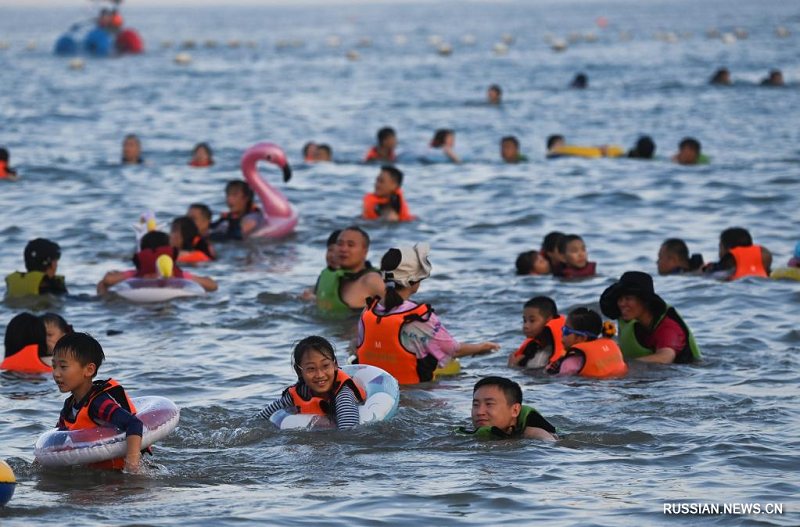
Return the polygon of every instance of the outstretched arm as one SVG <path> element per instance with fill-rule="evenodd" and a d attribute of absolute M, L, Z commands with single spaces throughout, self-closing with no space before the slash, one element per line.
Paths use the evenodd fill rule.
<path fill-rule="evenodd" d="M 119 272 L 113 271 L 105 274 L 103 278 L 97 285 L 96 289 L 98 294 L 103 294 L 107 292 L 108 288 L 122 281 L 126 278 L 126 274 L 123 272 Z"/>
<path fill-rule="evenodd" d="M 475 355 L 485 354 L 499 349 L 499 344 L 491 342 L 480 342 L 482 343 L 474 344 L 462 343 L 456 352 L 454 357 L 459 357 Z"/>

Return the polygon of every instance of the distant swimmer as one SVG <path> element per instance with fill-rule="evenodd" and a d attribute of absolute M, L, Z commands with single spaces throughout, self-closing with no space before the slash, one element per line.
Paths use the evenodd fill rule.
<path fill-rule="evenodd" d="M 714 74 L 710 80 L 709 83 L 713 85 L 731 85 L 732 83 L 730 72 L 727 68 L 719 68 Z"/>
<path fill-rule="evenodd" d="M 624 151 L 621 147 L 614 145 L 586 146 L 567 144 L 563 135 L 552 135 L 547 138 L 546 146 L 547 148 L 546 158 L 551 159 L 565 157 L 598 158 L 609 157 L 614 158 L 624 156 Z"/>
<path fill-rule="evenodd" d="M 332 148 L 327 144 L 318 144 L 314 158 L 314 162 L 332 162 L 333 158 Z"/>
<path fill-rule="evenodd" d="M 553 268 L 553 275 L 558 277 L 569 278 L 577 278 L 590 277 L 596 275 L 596 263 L 588 261 L 588 253 L 584 241 L 579 235 L 572 234 L 562 236 L 558 244 L 558 251 L 563 257 L 564 266 L 557 266 Z"/>
<path fill-rule="evenodd" d="M 769 75 L 760 82 L 761 86 L 781 87 L 785 86 L 784 78 L 782 72 L 779 70 L 775 69 L 770 71 Z"/>
<path fill-rule="evenodd" d="M 588 76 L 584 73 L 578 73 L 574 78 L 570 84 L 570 87 L 576 89 L 584 89 L 588 88 Z"/>
<path fill-rule="evenodd" d="M 646 273 L 635 271 L 630 271 L 623 274 L 619 281 L 607 288 L 601 295 L 600 306 L 604 315 L 619 322 L 619 346 L 625 358 L 657 363 L 690 363 L 701 359 L 701 354 L 691 331 L 676 310 L 665 302 L 654 290 L 652 277 Z"/>
<path fill-rule="evenodd" d="M 547 275 L 552 273 L 551 265 L 548 259 L 541 251 L 535 250 L 531 250 L 519 254 L 515 262 L 516 274 L 521 276 L 534 275 Z"/>
<path fill-rule="evenodd" d="M 656 145 L 650 136 L 640 136 L 634 147 L 628 151 L 627 156 L 628 158 L 643 159 L 653 159 L 656 148 Z"/>
<path fill-rule="evenodd" d="M 456 132 L 451 129 L 438 129 L 435 133 L 433 138 L 430 143 L 430 147 L 433 149 L 441 150 L 449 160 L 455 163 L 461 163 L 462 161 L 460 156 L 455 151 Z"/>
<path fill-rule="evenodd" d="M 302 151 L 304 162 L 311 163 L 315 161 L 317 153 L 317 144 L 314 142 L 307 142 L 303 147 Z"/>
<path fill-rule="evenodd" d="M 178 250 L 177 262 L 186 263 L 196 263 L 213 261 L 216 257 L 214 252 L 209 242 L 201 236 L 194 221 L 189 216 L 182 216 L 173 220 L 169 236 L 171 246 Z"/>
<path fill-rule="evenodd" d="M 40 318 L 30 313 L 19 313 L 11 319 L 6 328 L 4 340 L 5 350 L 4 357 L 0 365 L 0 370 L 32 374 L 45 374 L 52 373 L 52 352 L 48 352 L 47 338 L 45 325 Z"/>
<path fill-rule="evenodd" d="M 24 257 L 26 272 L 17 271 L 6 276 L 7 295 L 11 297 L 29 295 L 35 295 L 50 294 L 59 295 L 67 293 L 64 276 L 57 275 L 58 265 L 61 255 L 61 250 L 59 244 L 43 238 L 37 238 L 29 242 L 24 249 Z"/>
<path fill-rule="evenodd" d="M 210 238 L 216 240 L 241 240 L 245 238 L 265 221 L 260 209 L 254 203 L 254 192 L 246 182 L 241 180 L 230 180 L 225 187 L 226 202 L 230 210 L 221 214 L 219 218 L 210 224 Z"/>
<path fill-rule="evenodd" d="M 500 144 L 500 150 L 501 156 L 504 162 L 514 164 L 528 161 L 528 158 L 524 155 L 520 153 L 520 144 L 518 139 L 514 136 L 506 136 L 501 139 Z"/>
<path fill-rule="evenodd" d="M 564 356 L 562 341 L 562 329 L 566 321 L 565 317 L 559 315 L 555 301 L 545 296 L 538 296 L 527 301 L 523 306 L 522 319 L 522 331 L 526 339 L 519 348 L 508 357 L 508 366 L 523 368 L 543 368 Z"/>
<path fill-rule="evenodd" d="M 5 148 L 0 148 L 0 179 L 14 180 L 18 179 L 17 171 L 13 169 L 9 166 L 10 159 L 10 155 L 9 151 Z"/>
<path fill-rule="evenodd" d="M 193 167 L 206 167 L 214 165 L 212 149 L 207 143 L 198 143 L 194 148 L 192 158 L 189 164 Z"/>
<path fill-rule="evenodd" d="M 396 158 L 395 150 L 397 146 L 397 136 L 395 130 L 389 127 L 384 127 L 379 130 L 377 134 L 377 144 L 370 149 L 365 156 L 364 162 L 395 162 Z"/>
<path fill-rule="evenodd" d="M 500 86 L 495 83 L 488 88 L 487 93 L 487 102 L 492 105 L 497 105 L 501 104 L 502 100 L 502 90 Z"/>
<path fill-rule="evenodd" d="M 142 154 L 141 142 L 137 135 L 133 134 L 125 136 L 122 147 L 122 151 L 121 160 L 122 164 L 143 164 L 144 160 Z"/>
<path fill-rule="evenodd" d="M 558 438 L 556 428 L 545 419 L 534 407 L 523 404 L 523 393 L 518 383 L 502 377 L 485 377 L 477 382 L 473 389 L 472 409 L 471 413 L 472 429 L 459 428 L 457 433 L 472 435 L 479 438 L 490 439 L 501 439 L 522 438 L 554 441 Z"/>
<path fill-rule="evenodd" d="M 212 222 L 212 211 L 208 206 L 202 203 L 192 203 L 188 209 L 186 215 L 193 220 L 197 228 L 199 236 L 206 239 L 209 239 L 211 220 Z"/>
<path fill-rule="evenodd" d="M 674 162 L 683 165 L 687 165 L 706 164 L 710 162 L 709 158 L 701 152 L 701 144 L 697 139 L 690 137 L 685 137 L 679 144 L 679 151 L 673 155 L 672 160 Z"/>
<path fill-rule="evenodd" d="M 704 264 L 702 254 L 694 254 L 690 255 L 688 247 L 684 240 L 676 238 L 664 240 L 658 252 L 657 267 L 659 275 L 698 274 L 700 273 Z"/>
<path fill-rule="evenodd" d="M 370 220 L 381 220 L 397 222 L 411 221 L 417 219 L 411 213 L 402 191 L 403 173 L 392 165 L 383 165 L 379 174 L 376 179 L 374 193 L 366 194 L 363 199 L 363 209 L 362 218 Z"/>
<path fill-rule="evenodd" d="M 751 235 L 746 229 L 739 227 L 731 227 L 721 233 L 719 244 L 719 261 L 705 266 L 703 270 L 717 278 L 732 281 L 748 276 L 765 278 L 769 276 L 773 258 L 771 252 L 765 248 L 754 244 Z"/>

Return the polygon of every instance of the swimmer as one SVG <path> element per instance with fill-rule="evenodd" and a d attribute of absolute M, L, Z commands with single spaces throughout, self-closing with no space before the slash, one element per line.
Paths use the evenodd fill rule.
<path fill-rule="evenodd" d="M 549 260 L 539 251 L 526 251 L 518 255 L 516 262 L 516 269 L 517 275 L 544 275 L 551 274 L 552 270 Z"/>
<path fill-rule="evenodd" d="M 336 255 L 336 242 L 342 230 L 335 230 L 328 236 L 326 247 L 326 267 L 319 276 L 313 289 L 307 289 L 302 293 L 301 297 L 305 299 L 316 301 L 317 291 L 322 281 L 326 282 L 334 279 L 335 274 L 339 267 Z"/>
<path fill-rule="evenodd" d="M 596 275 L 596 263 L 588 261 L 588 255 L 584 241 L 580 236 L 573 234 L 563 236 L 559 241 L 558 248 L 559 253 L 563 256 L 564 265 L 553 270 L 554 276 L 569 278 L 590 277 Z"/>
<path fill-rule="evenodd" d="M 562 329 L 566 321 L 564 317 L 558 314 L 556 303 L 550 297 L 540 296 L 531 299 L 524 304 L 522 319 L 523 323 L 522 330 L 526 339 L 520 347 L 508 357 L 508 366 L 524 368 L 541 368 L 562 357 L 564 353 L 562 342 Z"/>
<path fill-rule="evenodd" d="M 170 239 L 170 245 L 178 250 L 177 262 L 183 262 L 192 263 L 213 261 L 216 258 L 213 249 L 206 239 L 201 236 L 194 221 L 189 216 L 183 216 L 173 220 L 169 237 Z"/>
<path fill-rule="evenodd" d="M 389 127 L 384 127 L 379 130 L 377 134 L 377 145 L 373 146 L 367 153 L 363 162 L 395 162 L 396 158 L 395 150 L 397 146 L 397 138 L 395 130 Z"/>
<path fill-rule="evenodd" d="M 11 319 L 7 326 L 4 339 L 5 351 L 4 358 L 0 366 L 0 370 L 12 371 L 22 373 L 52 373 L 52 353 L 48 351 L 48 339 L 45 325 L 40 318 L 30 313 L 20 313 Z"/>
<path fill-rule="evenodd" d="M 428 243 L 421 243 L 411 247 L 393 248 L 386 252 L 381 261 L 381 270 L 385 284 L 385 294 L 380 297 L 371 297 L 359 320 L 359 334 L 355 362 L 375 366 L 383 369 L 396 378 L 400 384 L 415 384 L 433 380 L 435 369 L 447 367 L 454 358 L 490 353 L 500 348 L 495 342 L 483 342 L 475 344 L 460 343 L 452 337 L 428 304 L 419 304 L 411 301 L 411 297 L 419 291 L 422 282 L 430 276 L 432 266 L 428 258 L 429 248 Z"/>
<path fill-rule="evenodd" d="M 786 85 L 785 84 L 782 72 L 779 70 L 775 69 L 770 71 L 769 75 L 761 81 L 760 86 L 782 87 Z"/>
<path fill-rule="evenodd" d="M 552 135 L 547 138 L 546 144 L 547 150 L 546 157 L 556 157 L 560 156 L 559 151 L 566 145 L 565 138 L 561 135 Z"/>
<path fill-rule="evenodd" d="M 9 166 L 10 158 L 9 151 L 5 148 L 0 147 L 0 179 L 14 180 L 18 179 L 17 171 L 13 169 Z"/>
<path fill-rule="evenodd" d="M 519 140 L 514 136 L 507 136 L 502 138 L 500 144 L 501 156 L 504 162 L 509 163 L 514 163 L 527 162 L 528 158 L 520 153 L 520 147 Z"/>
<path fill-rule="evenodd" d="M 186 215 L 194 221 L 200 236 L 207 239 L 210 234 L 210 228 L 212 217 L 212 211 L 207 205 L 200 203 L 194 203 L 189 206 Z"/>
<path fill-rule="evenodd" d="M 659 250 L 657 262 L 657 266 L 659 275 L 694 274 L 699 273 L 704 264 L 702 254 L 692 254 L 690 258 L 688 247 L 682 239 L 672 238 L 664 241 Z"/>
<path fill-rule="evenodd" d="M 570 84 L 570 87 L 576 89 L 584 89 L 588 88 L 588 76 L 584 73 L 578 73 L 574 78 Z"/>
<path fill-rule="evenodd" d="M 207 143 L 203 142 L 198 144 L 193 148 L 192 158 L 189 164 L 193 167 L 206 167 L 211 166 L 214 164 L 212 151 L 210 147 Z"/>
<path fill-rule="evenodd" d="M 411 221 L 417 219 L 410 212 L 401 187 L 403 179 L 403 173 L 392 165 L 383 165 L 379 174 L 376 179 L 374 193 L 366 194 L 363 199 L 363 209 L 362 218 L 369 220 L 375 220 L 379 219 L 392 222 L 402 222 Z"/>
<path fill-rule="evenodd" d="M 133 134 L 128 134 L 124 139 L 122 147 L 122 153 L 121 160 L 122 164 L 143 164 L 144 160 L 141 154 L 141 142 L 137 135 Z"/>
<path fill-rule="evenodd" d="M 312 142 L 307 142 L 303 147 L 302 152 L 304 161 L 308 163 L 312 163 L 315 161 L 317 153 L 317 147 L 316 143 Z"/>
<path fill-rule="evenodd" d="M 595 311 L 580 307 L 570 312 L 563 329 L 562 342 L 565 352 L 564 356 L 548 365 L 546 369 L 547 373 L 565 376 L 572 375 L 600 378 L 624 376 L 628 370 L 619 347 L 611 338 L 615 332 L 614 323 L 603 324 L 601 317 Z"/>
<path fill-rule="evenodd" d="M 73 333 L 74 331 L 71 325 L 69 325 L 65 319 L 56 313 L 49 312 L 39 317 L 45 327 L 47 347 L 48 355 L 52 356 L 57 341 L 62 337 L 67 334 Z"/>
<path fill-rule="evenodd" d="M 61 393 L 72 392 L 65 402 L 56 426 L 58 430 L 79 430 L 93 428 L 102 425 L 109 425 L 126 432 L 127 451 L 125 457 L 93 464 L 92 467 L 109 470 L 124 470 L 128 472 L 138 472 L 141 459 L 143 424 L 135 415 L 135 409 L 123 387 L 112 379 L 101 381 L 93 380 L 105 359 L 102 347 L 94 338 L 85 333 L 72 333 L 61 338 L 55 346 L 53 358 L 53 378 Z"/>
<path fill-rule="evenodd" d="M 454 163 L 461 163 L 462 161 L 460 157 L 455 152 L 455 131 L 451 129 L 438 129 L 430 143 L 430 148 L 439 149 Z"/>
<path fill-rule="evenodd" d="M 540 252 L 545 256 L 550 264 L 551 272 L 555 272 L 564 266 L 565 262 L 564 257 L 559 251 L 559 241 L 566 235 L 559 231 L 552 231 L 546 235 L 543 239 Z"/>
<path fill-rule="evenodd" d="M 17 271 L 6 276 L 7 296 L 11 297 L 29 295 L 39 295 L 48 294 L 61 295 L 67 293 L 64 276 L 57 275 L 58 265 L 61 255 L 60 247 L 57 243 L 38 237 L 27 244 L 24 251 L 24 258 L 27 272 Z"/>
<path fill-rule="evenodd" d="M 719 68 L 710 80 L 709 83 L 713 85 L 731 85 L 732 83 L 730 73 L 727 68 Z"/>
<path fill-rule="evenodd" d="M 217 240 L 241 240 L 245 238 L 265 221 L 260 209 L 254 203 L 254 192 L 246 182 L 241 180 L 232 180 L 227 183 L 225 190 L 227 203 L 229 211 L 221 214 L 219 219 L 210 224 L 210 238 Z"/>
<path fill-rule="evenodd" d="M 502 100 L 502 90 L 500 86 L 495 83 L 488 88 L 487 93 L 487 102 L 492 105 L 497 105 L 501 104 Z"/>
<path fill-rule="evenodd" d="M 652 159 L 656 148 L 655 144 L 651 137 L 647 136 L 640 136 L 635 145 L 627 154 L 627 158 L 644 159 Z"/>
<path fill-rule="evenodd" d="M 474 385 L 471 416 L 473 430 L 459 428 L 459 433 L 494 439 L 526 438 L 553 441 L 557 439 L 556 430 L 535 408 L 521 404 L 523 400 L 522 390 L 516 382 L 500 377 L 485 377 Z"/>
<path fill-rule="evenodd" d="M 314 162 L 332 162 L 332 149 L 329 145 L 325 144 L 318 144 L 314 158 Z"/>
<path fill-rule="evenodd" d="M 702 270 L 716 278 L 729 281 L 733 281 L 746 276 L 754 276 L 764 278 L 769 277 L 772 260 L 772 255 L 770 251 L 763 247 L 755 245 L 749 232 L 745 229 L 738 227 L 731 227 L 721 233 L 719 243 L 719 261 L 705 266 Z"/>
<path fill-rule="evenodd" d="M 682 140 L 679 145 L 679 151 L 672 158 L 673 162 L 683 165 L 691 165 L 708 163 L 709 159 L 701 153 L 701 145 L 699 141 L 691 137 L 687 137 Z"/>
<path fill-rule="evenodd" d="M 170 237 L 165 233 L 158 231 L 150 231 L 141 239 L 141 250 L 132 258 L 137 269 L 126 271 L 111 271 L 105 274 L 103 278 L 97 285 L 97 294 L 105 294 L 110 287 L 127 279 L 134 278 L 160 278 L 159 272 L 157 268 L 157 259 L 163 255 L 169 256 L 173 261 L 177 259 L 178 250 L 170 246 Z M 182 270 L 174 264 L 171 278 L 180 278 L 194 281 L 198 283 L 207 291 L 216 291 L 218 287 L 216 282 L 208 277 L 196 276 Z"/>
<path fill-rule="evenodd" d="M 329 416 L 336 424 L 338 430 L 350 430 L 356 428 L 360 422 L 359 405 L 364 403 L 367 394 L 343 371 L 339 367 L 333 347 L 329 341 L 319 336 L 309 336 L 300 341 L 295 347 L 292 354 L 292 363 L 298 381 L 292 386 L 284 390 L 280 398 L 267 406 L 256 415 L 267 420 L 278 410 L 293 410 L 302 414 L 316 414 Z"/>

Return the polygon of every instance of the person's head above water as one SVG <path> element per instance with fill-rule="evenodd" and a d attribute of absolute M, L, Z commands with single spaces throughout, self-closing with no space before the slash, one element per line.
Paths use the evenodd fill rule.
<path fill-rule="evenodd" d="M 193 156 L 190 163 L 192 166 L 201 167 L 210 166 L 214 164 L 212 151 L 210 146 L 206 142 L 201 142 L 196 145 L 193 150 Z"/>
<path fill-rule="evenodd" d="M 649 274 L 637 271 L 628 271 L 622 275 L 619 281 L 608 287 L 601 295 L 600 306 L 603 314 L 609 318 L 630 321 L 636 319 L 647 326 L 666 311 L 667 306 L 664 300 L 654 292 L 653 279 Z"/>
<path fill-rule="evenodd" d="M 389 151 L 393 151 L 397 146 L 397 137 L 396 133 L 394 129 L 390 127 L 384 127 L 379 130 L 377 134 L 377 147 L 385 149 Z"/>
<path fill-rule="evenodd" d="M 179 250 L 192 251 L 196 240 L 199 236 L 199 232 L 196 224 L 189 216 L 184 216 L 173 219 L 169 236 L 170 244 Z"/>
<path fill-rule="evenodd" d="M 701 255 L 697 254 L 690 255 L 688 247 L 684 240 L 676 238 L 671 238 L 664 241 L 659 250 L 657 264 L 658 271 L 660 275 L 666 275 L 691 271 L 698 269 L 703 265 L 703 259 Z"/>
<path fill-rule="evenodd" d="M 563 256 L 559 251 L 559 246 L 560 240 L 566 235 L 562 232 L 558 231 L 552 231 L 546 235 L 543 239 L 541 247 L 541 252 L 547 257 L 551 264 L 559 263 L 563 263 Z"/>
<path fill-rule="evenodd" d="M 40 318 L 30 313 L 23 313 L 16 314 L 7 325 L 4 338 L 5 352 L 5 357 L 9 357 L 18 353 L 24 348 L 28 346 L 34 345 L 38 346 L 38 354 L 40 358 L 48 355 L 46 329 L 44 324 Z"/>
<path fill-rule="evenodd" d="M 327 144 L 318 144 L 316 150 L 314 160 L 318 162 L 328 162 L 332 161 L 332 148 Z"/>
<path fill-rule="evenodd" d="M 141 156 L 141 143 L 137 135 L 133 134 L 129 134 L 123 139 L 122 152 L 122 164 L 140 164 L 144 161 Z"/>
<path fill-rule="evenodd" d="M 144 250 L 148 249 L 152 250 L 156 250 L 162 247 L 170 247 L 170 237 L 166 233 L 159 231 L 150 231 L 143 236 L 140 243 L 140 249 Z"/>
<path fill-rule="evenodd" d="M 411 247 L 390 248 L 383 256 L 381 260 L 381 270 L 386 287 L 386 292 L 382 302 L 387 311 L 399 306 L 412 295 L 417 292 L 422 281 L 430 277 L 432 266 L 429 259 L 430 247 L 428 243 L 419 243 Z"/>
<path fill-rule="evenodd" d="M 518 163 L 520 160 L 520 147 L 519 140 L 514 136 L 504 136 L 500 142 L 501 156 L 504 162 L 509 163 Z"/>
<path fill-rule="evenodd" d="M 73 333 L 74 329 L 67 322 L 63 317 L 55 313 L 48 312 L 39 317 L 44 325 L 45 326 L 48 354 L 52 355 L 55 346 L 59 339 L 66 334 Z"/>
<path fill-rule="evenodd" d="M 628 152 L 627 157 L 631 158 L 648 159 L 652 159 L 656 149 L 656 145 L 650 136 L 640 136 L 634 147 Z"/>
<path fill-rule="evenodd" d="M 516 426 L 518 418 L 522 409 L 522 391 L 518 383 L 502 377 L 492 376 L 483 378 L 476 383 L 473 389 L 472 411 L 471 415 L 473 427 L 478 428 L 487 426 L 498 428 L 506 433 Z"/>
<path fill-rule="evenodd" d="M 450 148 L 454 147 L 455 143 L 455 131 L 451 129 L 438 129 L 435 133 L 433 138 L 431 141 L 430 146 L 434 148 Z"/>
<path fill-rule="evenodd" d="M 575 234 L 569 234 L 561 237 L 558 243 L 558 251 L 563 258 L 564 262 L 568 267 L 576 269 L 582 269 L 588 264 L 588 255 L 583 238 Z"/>
<path fill-rule="evenodd" d="M 24 259 L 27 272 L 35 271 L 42 272 L 51 277 L 55 275 L 61 255 L 60 246 L 56 243 L 44 238 L 39 238 L 29 241 L 24 250 Z"/>
<path fill-rule="evenodd" d="M 231 214 L 237 217 L 247 213 L 253 209 L 254 203 L 254 195 L 253 191 L 245 181 L 241 180 L 231 180 L 226 185 L 225 191 L 226 195 L 226 202 L 229 208 Z"/>
<path fill-rule="evenodd" d="M 402 186 L 403 174 L 400 170 L 390 165 L 383 165 L 378 176 L 377 175 L 375 186 L 375 195 L 384 198 L 388 198 L 395 194 Z"/>
<path fill-rule="evenodd" d="M 551 265 L 547 258 L 539 251 L 531 250 L 519 254 L 515 263 L 517 275 L 544 275 L 552 273 Z"/>
<path fill-rule="evenodd" d="M 326 263 L 327 267 L 334 270 L 339 268 L 338 261 L 336 255 L 336 246 L 338 238 L 342 230 L 337 229 L 332 232 L 329 236 L 326 243 Z"/>
<path fill-rule="evenodd" d="M 566 350 L 579 343 L 595 340 L 603 331 L 603 325 L 602 318 L 594 311 L 583 307 L 579 307 L 570 312 L 565 323 L 565 329 L 562 329 L 562 344 Z"/>
<path fill-rule="evenodd" d="M 577 73 L 571 83 L 569 87 L 579 89 L 584 89 L 588 87 L 588 76 L 584 73 Z"/>
<path fill-rule="evenodd" d="M 719 85 L 728 85 L 732 84 L 731 80 L 730 71 L 726 68 L 720 68 L 715 72 L 710 81 L 710 84 Z"/>
<path fill-rule="evenodd" d="M 784 86 L 785 84 L 783 75 L 781 71 L 773 68 L 770 72 L 767 78 L 764 79 L 761 84 L 768 86 Z"/>
<path fill-rule="evenodd" d="M 331 391 L 336 378 L 336 372 L 338 364 L 333 346 L 327 339 L 319 336 L 310 336 L 303 339 L 295 345 L 292 355 L 292 365 L 299 381 L 306 384 L 314 394 L 319 396 L 324 395 Z"/>
<path fill-rule="evenodd" d="M 314 142 L 307 142 L 303 147 L 302 151 L 303 157 L 305 162 L 310 162 L 314 161 L 316 156 L 318 145 Z"/>
<path fill-rule="evenodd" d="M 539 336 L 549 321 L 558 317 L 558 310 L 555 301 L 548 297 L 544 296 L 537 296 L 527 301 L 523 307 L 523 325 L 522 330 L 526 338 L 535 338 Z"/>
<path fill-rule="evenodd" d="M 487 93 L 487 99 L 489 104 L 500 104 L 502 99 L 502 90 L 500 86 L 495 83 L 488 88 Z"/>
<path fill-rule="evenodd" d="M 732 250 L 737 247 L 748 247 L 753 245 L 752 235 L 746 229 L 739 227 L 732 227 L 723 231 L 720 236 L 719 243 L 719 257 L 722 258 Z"/>
<path fill-rule="evenodd" d="M 187 210 L 187 216 L 192 219 L 197 227 L 198 231 L 201 236 L 208 236 L 210 225 L 212 218 L 212 211 L 208 206 L 202 203 L 192 203 Z"/>
<path fill-rule="evenodd" d="M 100 367 L 105 359 L 104 352 L 98 341 L 86 333 L 75 332 L 63 336 L 57 343 L 54 349 L 53 360 L 55 372 L 54 377 L 62 392 L 73 391 L 78 383 L 90 383 L 92 378 L 96 376 Z"/>
<path fill-rule="evenodd" d="M 546 145 L 548 151 L 556 150 L 565 146 L 565 138 L 561 135 L 550 135 L 547 139 Z"/>
<path fill-rule="evenodd" d="M 357 226 L 349 226 L 341 231 L 337 239 L 336 246 L 336 258 L 341 269 L 352 271 L 359 271 L 365 267 L 367 255 L 369 250 L 370 240 L 369 236 L 364 230 Z"/>
<path fill-rule="evenodd" d="M 677 163 L 687 165 L 697 164 L 699 162 L 701 153 L 701 145 L 699 141 L 691 137 L 686 137 L 679 144 L 679 150 L 674 159 Z"/>

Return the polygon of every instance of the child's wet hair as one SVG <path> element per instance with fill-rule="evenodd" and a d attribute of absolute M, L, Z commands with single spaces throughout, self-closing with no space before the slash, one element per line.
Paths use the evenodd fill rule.
<path fill-rule="evenodd" d="M 61 316 L 55 313 L 47 312 L 39 317 L 45 326 L 49 325 L 53 325 L 57 327 L 64 334 L 73 333 L 74 331 L 72 326 L 68 324 L 66 320 Z"/>
<path fill-rule="evenodd" d="M 40 318 L 30 313 L 24 312 L 13 317 L 7 326 L 4 339 L 5 353 L 5 357 L 9 357 L 17 353 L 29 345 L 38 345 L 40 357 L 46 355 L 47 349 L 46 331 L 44 323 Z"/>
<path fill-rule="evenodd" d="M 390 177 L 398 186 L 398 187 L 402 186 L 403 178 L 403 174 L 400 170 L 395 167 L 391 165 L 381 165 L 381 171 L 387 173 Z"/>
<path fill-rule="evenodd" d="M 575 241 L 579 241 L 583 242 L 583 238 L 578 235 L 574 234 L 569 234 L 561 237 L 558 242 L 558 250 L 562 255 L 566 253 L 566 250 L 569 244 Z"/>
<path fill-rule="evenodd" d="M 557 231 L 552 231 L 545 236 L 542 242 L 541 250 L 547 253 L 558 250 L 559 242 L 565 235 L 563 232 Z"/>
<path fill-rule="evenodd" d="M 247 205 L 248 209 L 252 208 L 254 197 L 254 193 L 252 189 L 247 182 L 240 180 L 231 180 L 226 184 L 225 191 L 226 195 L 230 194 L 234 192 L 240 192 L 248 199 Z"/>
<path fill-rule="evenodd" d="M 180 232 L 182 240 L 182 246 L 178 249 L 191 251 L 194 247 L 194 240 L 199 236 L 199 232 L 195 223 L 192 219 L 187 216 L 182 216 L 174 219 L 171 225 L 172 231 L 177 230 Z"/>
<path fill-rule="evenodd" d="M 53 355 L 54 359 L 61 354 L 65 354 L 73 358 L 83 366 L 90 364 L 95 364 L 95 376 L 105 359 L 103 349 L 97 340 L 87 333 L 76 332 L 67 334 L 61 337 L 54 347 Z"/>
<path fill-rule="evenodd" d="M 212 218 L 212 212 L 210 208 L 206 204 L 200 203 L 194 203 L 189 206 L 189 210 L 194 209 L 198 210 L 203 217 L 210 222 Z"/>
<path fill-rule="evenodd" d="M 316 351 L 336 364 L 338 364 L 333 346 L 325 337 L 311 335 L 303 339 L 295 345 L 292 356 L 292 364 L 298 378 L 302 378 L 302 371 L 300 364 L 305 354 L 311 351 Z"/>
<path fill-rule="evenodd" d="M 731 227 L 722 232 L 720 236 L 720 242 L 723 247 L 729 250 L 738 247 L 748 247 L 753 245 L 752 237 L 746 229 L 739 227 Z"/>
<path fill-rule="evenodd" d="M 518 404 L 522 404 L 522 391 L 519 384 L 507 378 L 496 376 L 490 376 L 480 380 L 474 385 L 473 394 L 482 387 L 487 386 L 496 386 L 503 392 L 509 405 Z"/>
<path fill-rule="evenodd" d="M 524 305 L 523 309 L 528 308 L 537 309 L 544 318 L 551 319 L 558 317 L 558 310 L 555 301 L 548 297 L 544 296 L 538 296 L 527 301 Z"/>
<path fill-rule="evenodd" d="M 538 253 L 538 251 L 525 251 L 527 252 L 520 253 L 517 258 L 515 263 L 517 275 L 529 275 L 534 268 Z"/>
<path fill-rule="evenodd" d="M 140 245 L 141 250 L 150 249 L 154 251 L 162 247 L 168 247 L 170 244 L 169 235 L 160 231 L 151 231 L 144 235 L 141 240 Z"/>
<path fill-rule="evenodd" d="M 602 319 L 599 314 L 594 311 L 584 307 L 579 307 L 570 312 L 567 318 L 567 323 L 572 329 L 588 333 L 596 336 L 589 340 L 592 340 L 598 336 L 604 331 Z"/>

